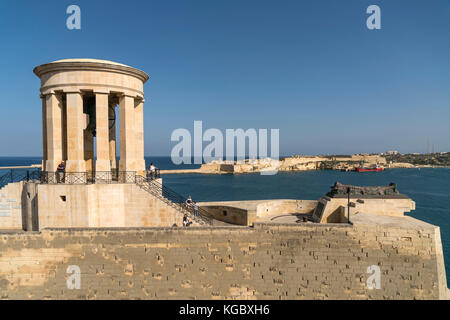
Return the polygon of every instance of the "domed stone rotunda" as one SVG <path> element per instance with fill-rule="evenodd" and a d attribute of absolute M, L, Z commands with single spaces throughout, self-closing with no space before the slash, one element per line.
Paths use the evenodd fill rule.
<path fill-rule="evenodd" d="M 145 72 L 125 65 L 109 61 L 92 59 L 64 59 L 41 65 L 35 68 L 34 73 L 41 79 L 41 89 L 43 124 L 43 157 L 42 172 L 55 172 L 59 163 L 66 162 L 66 172 L 110 172 L 114 170 L 141 173 L 145 172 L 144 149 L 143 114 L 144 95 L 143 85 L 150 78 Z M 116 126 L 119 122 L 120 161 L 117 168 L 116 158 L 117 146 Z"/>
<path fill-rule="evenodd" d="M 158 171 L 149 174 L 145 171 L 143 115 L 144 96 L 143 85 L 150 77 L 144 72 L 129 66 L 109 61 L 92 59 L 64 59 L 41 65 L 35 68 L 34 72 L 41 80 L 40 94 L 42 99 L 43 133 L 43 160 L 40 180 L 32 185 L 36 208 L 30 205 L 32 231 L 48 228 L 70 228 L 139 227 L 181 225 L 184 211 L 162 195 L 163 186 Z M 57 168 L 62 163 L 66 164 L 64 168 Z M 117 154 L 120 160 L 116 164 Z"/>

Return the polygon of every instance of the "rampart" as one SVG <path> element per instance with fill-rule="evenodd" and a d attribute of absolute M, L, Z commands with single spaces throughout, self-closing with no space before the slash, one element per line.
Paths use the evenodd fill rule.
<path fill-rule="evenodd" d="M 39 232 L 4 232 L 0 234 L 0 297 L 6 299 L 258 299 L 447 299 L 447 288 L 439 228 L 410 217 L 396 217 L 360 213 L 353 216 L 353 224 L 277 224 L 255 223 L 253 227 L 102 229 L 50 229 Z M 74 284 L 79 269 L 79 290 Z"/>

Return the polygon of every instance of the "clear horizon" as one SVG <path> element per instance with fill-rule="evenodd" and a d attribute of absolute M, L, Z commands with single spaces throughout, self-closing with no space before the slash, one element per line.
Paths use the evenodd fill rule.
<path fill-rule="evenodd" d="M 183 1 L 129 1 L 125 2 L 97 1 L 41 1 L 39 6 L 31 6 L 29 1 L 19 0 L 5 3 L 0 14 L 0 33 L 4 49 L 1 54 L 0 91 L 2 95 L 0 126 L 0 157 L 42 157 L 41 102 L 39 96 L 39 79 L 31 72 L 37 65 L 67 58 L 89 58 L 109 60 L 133 66 L 148 73 L 151 78 L 145 85 L 146 102 L 144 106 L 145 156 L 150 157 L 167 157 L 176 143 L 170 141 L 171 132 L 179 127 L 193 131 L 193 120 L 202 120 L 207 128 L 227 129 L 272 128 L 280 130 L 280 155 L 302 154 L 307 155 L 375 153 L 397 150 L 401 153 L 425 153 L 433 146 L 436 153 L 450 151 L 450 38 L 450 3 L 444 0 L 424 1 L 349 0 L 344 3 L 330 0 L 310 1 L 213 1 L 199 0 L 194 3 Z M 67 30 L 66 25 L 66 7 L 76 3 L 81 9 L 82 21 L 81 30 Z M 381 30 L 368 30 L 366 26 L 366 7 L 376 3 L 381 9 Z"/>

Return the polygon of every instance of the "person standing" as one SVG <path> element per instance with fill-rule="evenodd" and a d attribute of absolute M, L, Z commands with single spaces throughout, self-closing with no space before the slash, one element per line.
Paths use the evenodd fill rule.
<path fill-rule="evenodd" d="M 152 162 L 150 165 L 150 167 L 151 179 L 155 179 L 156 177 L 156 168 Z"/>
<path fill-rule="evenodd" d="M 198 217 L 198 212 L 199 206 L 197 202 L 198 201 L 194 201 L 194 216 L 197 217 Z"/>
<path fill-rule="evenodd" d="M 57 170 L 57 183 L 62 183 L 64 179 L 65 167 L 65 165 L 63 161 L 58 165 Z"/>

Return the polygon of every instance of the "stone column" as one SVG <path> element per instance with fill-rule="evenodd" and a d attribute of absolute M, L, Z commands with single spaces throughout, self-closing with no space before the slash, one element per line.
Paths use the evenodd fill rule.
<path fill-rule="evenodd" d="M 119 100 L 119 107 L 120 129 L 120 152 L 119 171 L 136 171 L 136 151 L 135 128 L 135 106 L 134 97 L 127 95 L 122 95 Z"/>
<path fill-rule="evenodd" d="M 42 122 L 43 142 L 43 154 L 42 169 L 40 169 L 44 172 L 47 171 L 46 168 L 46 161 L 48 160 L 47 151 L 47 131 L 46 122 L 47 118 L 46 113 L 46 99 L 44 95 L 41 95 L 42 105 Z"/>
<path fill-rule="evenodd" d="M 145 171 L 144 146 L 144 124 L 143 109 L 144 99 L 140 99 L 136 101 L 137 104 L 135 108 L 135 114 L 136 118 L 135 121 L 136 143 L 136 169 L 139 175 L 145 175 Z"/>
<path fill-rule="evenodd" d="M 46 135 L 46 145 L 47 149 L 46 156 L 47 158 L 45 166 L 46 171 L 52 172 L 56 171 L 59 164 L 62 160 L 62 101 L 60 96 L 58 96 L 53 92 L 45 95 Z"/>
<path fill-rule="evenodd" d="M 83 100 L 81 92 L 69 92 L 66 94 L 67 114 L 67 129 L 68 157 L 66 165 L 66 172 L 86 172 L 86 163 L 84 157 L 84 140 L 83 133 L 85 125 L 85 117 L 83 113 Z"/>
<path fill-rule="evenodd" d="M 115 121 L 113 126 L 109 127 L 109 159 L 110 159 L 111 169 L 117 169 L 116 158 L 116 123 Z M 108 111 L 109 119 L 111 119 L 115 118 L 115 105 L 116 104 L 112 103 Z M 108 126 L 111 124 L 108 120 Z"/>
<path fill-rule="evenodd" d="M 109 128 L 108 111 L 109 107 L 108 102 L 108 93 L 95 92 L 96 102 L 96 141 L 97 151 L 96 168 L 96 172 L 110 172 L 111 170 L 110 160 L 109 139 Z"/>
<path fill-rule="evenodd" d="M 67 108 L 66 97 L 63 93 L 62 96 L 62 150 L 63 160 L 67 160 Z"/>
<path fill-rule="evenodd" d="M 87 130 L 83 130 L 84 153 L 84 157 L 86 164 L 85 163 L 86 170 L 91 172 L 95 169 L 94 160 L 94 137 L 91 131 Z M 84 127 L 86 127 L 88 122 L 86 118 L 85 124 L 86 123 Z M 85 117 L 88 118 L 87 114 Z"/>

